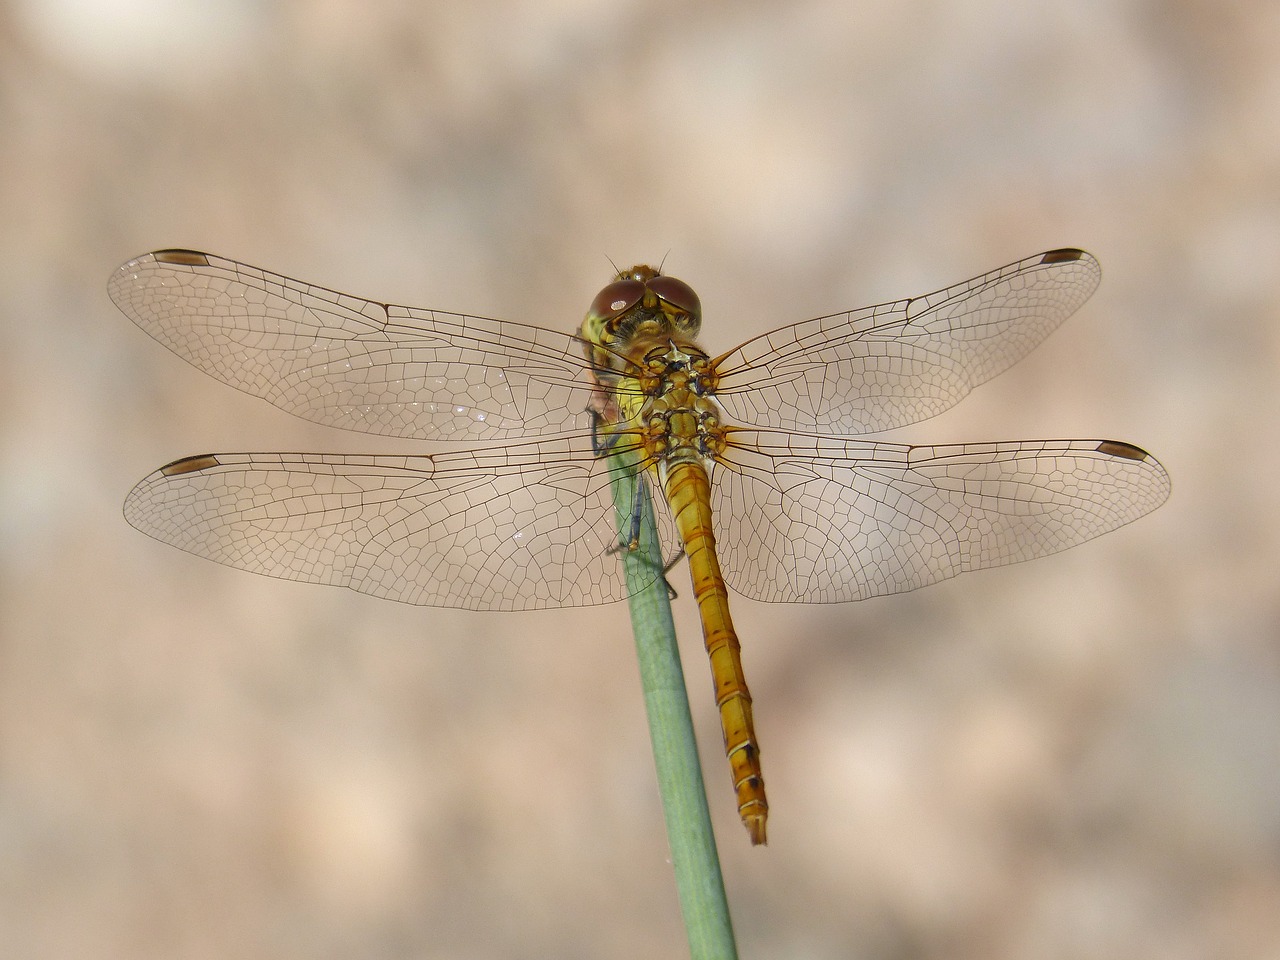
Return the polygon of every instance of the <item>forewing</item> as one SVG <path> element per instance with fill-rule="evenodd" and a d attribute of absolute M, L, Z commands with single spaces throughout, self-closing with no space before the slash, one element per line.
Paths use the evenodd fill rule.
<path fill-rule="evenodd" d="M 581 345 L 573 336 L 528 325 L 364 300 L 194 250 L 168 250 L 150 253 L 121 265 L 109 281 L 109 295 L 126 315 L 171 351 L 217 379 L 307 420 L 367 433 L 418 439 L 471 441 L 557 435 L 586 429 L 590 384 Z"/>
<path fill-rule="evenodd" d="M 344 586 L 367 594 L 408 603 L 482 610 L 515 610 L 595 604 L 627 597 L 617 549 L 619 518 L 610 492 L 609 462 L 592 456 L 589 436 L 426 456 L 355 456 L 303 454 L 217 454 L 183 459 L 156 471 L 136 485 L 125 502 L 125 518 L 142 532 L 186 551 L 235 568 L 285 579 Z"/>
<path fill-rule="evenodd" d="M 767 601 L 842 602 L 907 591 L 966 572 L 1031 559 L 1064 550 L 1117 528 L 1155 509 L 1169 496 L 1170 482 L 1160 463 L 1139 448 L 1117 441 L 1077 440 L 910 446 L 739 431 L 714 471 L 713 504 L 716 537 L 727 582 L 744 596 Z"/>
<path fill-rule="evenodd" d="M 895 428 L 939 414 L 956 403 L 974 387 L 1002 372 L 1038 345 L 1090 296 L 1100 281 L 1100 266 L 1090 254 L 1076 249 L 1060 249 L 1033 256 L 931 294 L 810 320 L 752 339 L 717 361 L 720 378 L 717 396 L 732 419 L 747 425 L 852 436 Z"/>

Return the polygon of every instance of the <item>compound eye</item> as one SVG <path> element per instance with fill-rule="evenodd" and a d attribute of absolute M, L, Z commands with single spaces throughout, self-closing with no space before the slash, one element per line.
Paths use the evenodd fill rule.
<path fill-rule="evenodd" d="M 644 297 L 645 285 L 642 281 L 634 279 L 625 279 L 610 283 L 599 292 L 592 303 L 588 315 L 604 319 L 611 319 L 620 315 L 635 306 Z"/>
<path fill-rule="evenodd" d="M 668 276 L 656 276 L 648 281 L 648 289 L 655 293 L 659 298 L 694 317 L 700 318 L 701 309 L 699 297 L 689 285 L 678 279 Z"/>

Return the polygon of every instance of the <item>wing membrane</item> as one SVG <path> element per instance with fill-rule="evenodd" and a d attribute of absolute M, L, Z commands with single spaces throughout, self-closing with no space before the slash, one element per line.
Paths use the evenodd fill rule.
<path fill-rule="evenodd" d="M 125 518 L 142 532 L 186 551 L 235 568 L 286 579 L 345 586 L 364 593 L 408 603 L 482 610 L 518 610 L 603 603 L 627 597 L 622 565 L 616 555 L 619 517 L 611 496 L 609 462 L 590 455 L 590 437 L 573 437 L 505 447 L 423 456 L 361 456 L 298 454 L 217 454 L 183 459 L 154 472 L 136 485 L 125 502 Z M 661 524 L 670 543 L 670 519 Z"/>
<path fill-rule="evenodd" d="M 528 325 L 364 300 L 208 254 L 170 249 L 147 254 L 120 266 L 109 281 L 109 296 L 137 325 L 176 354 L 217 379 L 307 420 L 368 433 L 418 439 L 471 441 L 557 435 L 585 430 L 590 387 L 581 345 L 573 336 Z"/>
<path fill-rule="evenodd" d="M 1100 281 L 1100 267 L 1094 258 L 1082 250 L 1064 249 L 1039 254 L 930 294 L 810 320 L 752 339 L 718 360 L 720 383 L 717 398 L 736 421 L 757 426 L 850 436 L 891 429 L 934 416 L 960 401 L 971 389 L 1002 372 L 1037 346 L 1090 296 Z"/>
<path fill-rule="evenodd" d="M 963 573 L 1043 556 L 1080 544 L 1140 517 L 1159 506 L 1170 493 L 1169 478 L 1159 463 L 1143 450 L 1117 441 L 1073 440 L 910 446 L 738 430 L 715 472 L 713 516 L 727 582 L 743 595 L 765 601 L 842 602 L 907 591 Z"/>
<path fill-rule="evenodd" d="M 366 301 L 203 253 L 169 249 L 120 266 L 108 286 L 115 302 L 143 329 L 204 372 L 309 420 L 366 432 L 419 439 L 470 440 L 547 436 L 541 441 L 416 457 L 222 453 L 178 461 L 139 482 L 125 504 L 130 523 L 157 538 L 218 562 L 272 576 L 334 584 L 409 603 L 508 610 L 608 602 L 626 596 L 621 564 L 607 555 L 619 540 L 608 461 L 597 457 L 585 428 L 594 388 L 577 338 L 522 324 Z M 1034 441 L 923 447 L 735 428 L 713 476 L 714 522 L 729 584 L 759 600 L 839 602 L 909 590 L 964 572 L 1056 553 L 1154 510 L 1170 493 L 1164 468 L 1143 450 L 1115 441 Z M 847 435 L 889 429 L 939 413 L 1031 351 L 1091 294 L 1101 276 L 1096 260 L 1078 249 L 1043 253 L 925 296 L 812 320 L 753 339 L 717 360 L 719 401 L 741 422 Z M 668 510 L 657 510 L 665 555 L 672 556 L 674 533 Z"/>

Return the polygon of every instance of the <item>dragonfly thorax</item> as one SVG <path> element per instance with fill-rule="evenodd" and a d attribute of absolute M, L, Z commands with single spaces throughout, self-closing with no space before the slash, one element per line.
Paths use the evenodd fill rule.
<path fill-rule="evenodd" d="M 619 377 L 614 389 L 615 410 L 621 422 L 638 431 L 648 459 L 661 465 L 712 459 L 724 449 L 725 431 L 721 410 L 708 388 L 709 368 L 705 354 L 695 346 L 669 341 L 665 348 L 652 347 L 641 362 L 639 375 Z"/>

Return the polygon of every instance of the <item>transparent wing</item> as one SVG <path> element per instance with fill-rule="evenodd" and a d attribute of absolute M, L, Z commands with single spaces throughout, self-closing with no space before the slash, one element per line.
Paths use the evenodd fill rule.
<path fill-rule="evenodd" d="M 134 486 L 125 503 L 125 519 L 142 532 L 186 551 L 235 568 L 286 579 L 345 586 L 364 593 L 408 603 L 485 610 L 515 610 L 596 604 L 627 597 L 622 565 L 616 554 L 620 518 L 611 495 L 609 462 L 592 456 L 590 437 L 571 437 L 499 448 L 423 456 L 355 456 L 303 454 L 220 454 L 186 458 L 156 471 Z M 668 545 L 673 533 L 668 517 L 661 524 Z"/>
<path fill-rule="evenodd" d="M 910 446 L 737 430 L 714 472 L 713 497 L 715 532 L 728 584 L 747 597 L 769 601 L 844 602 L 911 590 L 964 572 L 1035 558 L 1072 547 L 1121 526 L 1155 509 L 1169 496 L 1170 482 L 1161 464 L 1141 449 L 1118 441 L 1058 440 L 925 446 Z"/>
<path fill-rule="evenodd" d="M 1076 249 L 1060 249 L 1033 256 L 931 294 L 810 320 L 753 339 L 716 361 L 721 381 L 716 395 L 732 418 L 747 425 L 851 436 L 891 429 L 937 415 L 959 401 L 974 387 L 999 374 L 1038 345 L 1090 296 L 1100 281 L 1100 266 L 1090 254 Z"/>
<path fill-rule="evenodd" d="M 121 310 L 150 335 L 196 367 L 226 383 L 305 419 L 366 433 L 420 439 L 469 441 L 556 435 L 586 430 L 590 384 L 581 343 L 569 335 L 528 325 L 363 300 L 205 253 L 166 249 L 124 263 L 109 280 L 109 294 Z"/>

